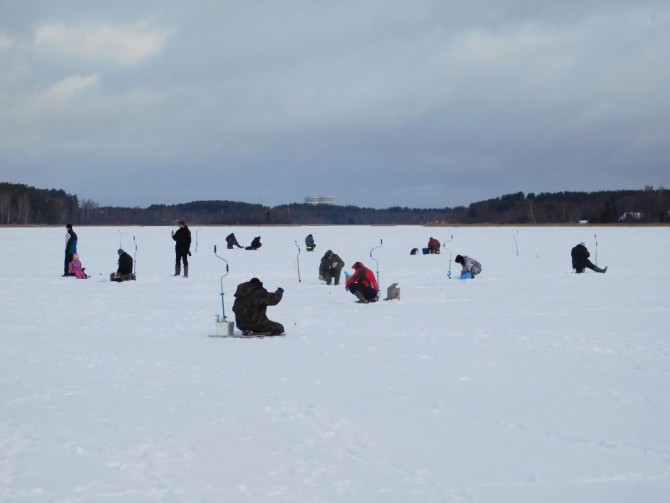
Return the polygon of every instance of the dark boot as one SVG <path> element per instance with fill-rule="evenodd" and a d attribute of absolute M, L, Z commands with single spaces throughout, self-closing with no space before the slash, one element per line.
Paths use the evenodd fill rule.
<path fill-rule="evenodd" d="M 188 271 L 189 267 L 190 266 L 186 265 L 184 267 L 184 273 L 183 277 L 186 278 L 188 278 Z"/>
<path fill-rule="evenodd" d="M 357 301 L 360 303 L 368 303 L 367 299 L 365 297 L 362 292 L 358 291 L 357 292 L 356 290 L 355 295 L 359 300 Z"/>
<path fill-rule="evenodd" d="M 179 276 L 181 273 L 181 264 L 179 263 L 175 265 L 175 272 L 174 276 Z"/>
<path fill-rule="evenodd" d="M 595 272 L 602 273 L 606 273 L 607 269 L 607 267 L 603 268 L 600 268 L 596 266 L 594 269 Z"/>

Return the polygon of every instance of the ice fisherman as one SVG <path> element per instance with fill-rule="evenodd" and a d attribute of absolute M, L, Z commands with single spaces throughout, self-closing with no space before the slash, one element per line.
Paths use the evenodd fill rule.
<path fill-rule="evenodd" d="M 571 249 L 572 266 L 576 273 L 583 273 L 586 267 L 598 273 L 604 273 L 607 271 L 607 267 L 601 268 L 595 265 L 589 260 L 590 254 L 584 243 L 582 242 Z"/>
<path fill-rule="evenodd" d="M 120 247 L 117 251 L 118 257 L 118 267 L 116 272 L 110 274 L 110 280 L 113 281 L 119 282 L 131 280 L 136 280 L 135 276 L 133 273 L 133 258 L 126 252 L 122 249 Z"/>
<path fill-rule="evenodd" d="M 277 305 L 282 300 L 284 291 L 282 287 L 277 288 L 275 292 L 269 292 L 263 287 L 263 283 L 255 277 L 247 282 L 239 284 L 234 295 L 235 299 L 234 304 L 232 309 L 235 314 L 235 319 L 237 327 L 242 331 L 244 335 L 256 334 L 275 335 L 280 335 L 284 333 L 284 328 L 282 324 L 269 320 L 266 314 L 267 307 Z"/>
<path fill-rule="evenodd" d="M 373 271 L 365 267 L 362 262 L 355 262 L 352 267 L 355 273 L 348 277 L 344 288 L 355 295 L 358 299 L 358 303 L 365 303 L 376 302 L 378 298 L 378 283 Z"/>
<path fill-rule="evenodd" d="M 320 262 L 319 271 L 319 279 L 325 281 L 327 285 L 330 285 L 333 280 L 335 285 L 339 285 L 340 278 L 342 269 L 344 265 L 344 261 L 336 254 L 331 250 L 327 250 Z"/>
<path fill-rule="evenodd" d="M 63 277 L 71 276 L 69 269 L 70 263 L 72 260 L 75 253 L 77 253 L 77 244 L 78 238 L 77 234 L 73 230 L 72 224 L 68 223 L 66 226 L 66 244 L 65 249 L 64 272 Z"/>
<path fill-rule="evenodd" d="M 427 247 L 430 254 L 439 254 L 441 245 L 439 241 L 439 240 L 436 239 L 432 237 L 430 237 L 428 242 L 428 246 Z"/>
<path fill-rule="evenodd" d="M 481 264 L 473 258 L 469 257 L 465 255 L 457 255 L 454 262 L 461 264 L 462 268 L 461 275 L 459 279 L 472 279 L 481 272 L 482 268 Z"/>
<path fill-rule="evenodd" d="M 315 249 L 316 245 L 315 246 L 315 241 L 312 234 L 311 233 L 306 236 L 305 241 L 306 250 L 308 251 L 312 251 Z"/>
<path fill-rule="evenodd" d="M 190 250 L 191 240 L 191 232 L 183 219 L 178 221 L 179 228 L 176 232 L 172 230 L 172 239 L 176 242 L 175 247 L 176 260 L 175 263 L 175 272 L 174 276 L 179 276 L 181 273 L 181 267 L 182 261 L 184 266 L 184 278 L 188 278 L 188 268 L 189 270 L 188 258 L 191 254 Z"/>
<path fill-rule="evenodd" d="M 225 239 L 227 244 L 227 248 L 232 250 L 235 245 L 239 248 L 243 248 L 243 246 L 239 244 L 236 237 L 234 233 L 230 233 Z"/>
<path fill-rule="evenodd" d="M 255 250 L 259 249 L 262 245 L 260 240 L 261 240 L 260 236 L 256 236 L 252 241 L 250 245 L 245 248 L 247 250 Z"/>

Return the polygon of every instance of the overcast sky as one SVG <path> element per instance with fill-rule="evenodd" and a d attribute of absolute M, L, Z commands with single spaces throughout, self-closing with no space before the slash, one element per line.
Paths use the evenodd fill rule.
<path fill-rule="evenodd" d="M 163 1 L 0 0 L 0 180 L 62 190 L 104 205 L 130 206 L 221 199 L 273 205 L 304 201 L 305 195 L 334 195 L 336 203 L 375 207 L 450 207 L 511 193 L 639 189 L 646 185 L 670 187 L 670 3 L 666 0 L 576 0 L 548 1 L 496 0 L 259 0 Z"/>

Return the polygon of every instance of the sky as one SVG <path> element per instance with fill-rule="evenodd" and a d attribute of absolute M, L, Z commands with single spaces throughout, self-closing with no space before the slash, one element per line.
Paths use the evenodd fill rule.
<path fill-rule="evenodd" d="M 452 207 L 509 193 L 635 189 L 670 186 L 670 5 L 667 1 L 567 0 L 562 2 L 415 0 L 314 2 L 305 0 L 203 1 L 125 1 L 105 2 L 32 0 L 28 2 L 0 0 L 0 180 L 62 190 L 102 205 L 129 206 L 209 200 L 229 200 L 274 205 L 305 201 L 307 195 L 332 195 L 336 203 L 381 208 L 395 206 L 434 208 Z"/>

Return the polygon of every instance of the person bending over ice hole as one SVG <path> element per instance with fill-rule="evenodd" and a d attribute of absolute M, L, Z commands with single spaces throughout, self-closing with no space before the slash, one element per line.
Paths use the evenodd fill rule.
<path fill-rule="evenodd" d="M 259 249 L 262 245 L 260 240 L 260 236 L 256 236 L 252 241 L 250 245 L 245 248 L 245 250 L 255 250 Z"/>
<path fill-rule="evenodd" d="M 239 248 L 243 248 L 243 246 L 239 244 L 234 233 L 230 233 L 225 239 L 227 244 L 227 248 L 232 250 L 235 245 Z"/>
<path fill-rule="evenodd" d="M 133 273 L 133 258 L 126 252 L 122 249 L 118 249 L 117 252 L 119 257 L 118 260 L 118 267 L 116 272 L 110 274 L 110 281 L 120 282 L 137 279 Z"/>
<path fill-rule="evenodd" d="M 332 250 L 328 250 L 324 255 L 321 260 L 319 268 L 319 279 L 325 281 L 327 285 L 330 285 L 333 280 L 335 285 L 339 285 L 340 278 L 343 265 L 343 260 L 336 254 L 334 254 Z"/>
<path fill-rule="evenodd" d="M 583 242 L 573 247 L 571 251 L 572 266 L 576 273 L 583 273 L 586 267 L 598 273 L 604 273 L 607 271 L 607 267 L 602 269 L 595 265 L 589 260 L 590 254 Z"/>
<path fill-rule="evenodd" d="M 315 241 L 312 234 L 308 234 L 305 239 L 306 252 L 307 251 L 312 251 L 315 249 L 316 245 L 315 246 Z"/>
<path fill-rule="evenodd" d="M 459 279 L 472 279 L 481 272 L 482 268 L 480 263 L 476 260 L 470 257 L 466 256 L 457 255 L 454 262 L 461 264 L 462 268 L 461 275 Z"/>
<path fill-rule="evenodd" d="M 257 278 L 252 278 L 250 281 L 239 284 L 234 295 L 235 299 L 234 304 L 232 309 L 235 314 L 235 319 L 237 327 L 242 331 L 244 335 L 258 334 L 269 335 L 280 335 L 284 333 L 284 328 L 282 324 L 269 320 L 266 314 L 267 307 L 276 305 L 282 300 L 284 290 L 280 287 L 273 293 L 269 292 L 263 287 L 263 283 Z"/>
<path fill-rule="evenodd" d="M 373 272 L 367 268 L 360 262 L 356 262 L 352 267 L 356 272 L 347 278 L 345 289 L 349 291 L 358 298 L 358 303 L 365 303 L 376 302 L 378 298 L 378 286 L 376 278 Z"/>

